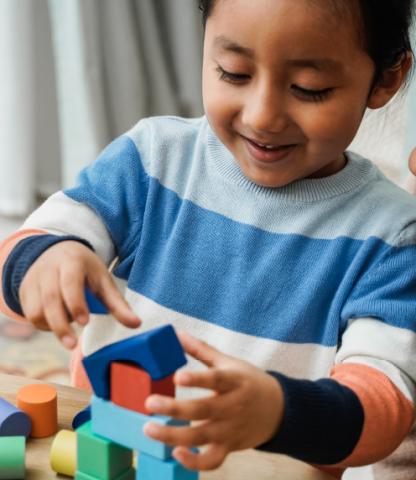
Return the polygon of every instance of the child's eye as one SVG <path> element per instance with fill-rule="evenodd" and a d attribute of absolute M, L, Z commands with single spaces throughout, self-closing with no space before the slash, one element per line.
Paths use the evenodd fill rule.
<path fill-rule="evenodd" d="M 318 90 L 305 89 L 296 85 L 292 85 L 292 89 L 296 92 L 296 95 L 302 98 L 307 101 L 311 101 L 318 102 L 325 100 L 329 96 L 333 90 L 333 88 L 329 88 Z"/>
<path fill-rule="evenodd" d="M 219 65 L 216 69 L 216 70 L 219 74 L 219 79 L 231 83 L 242 83 L 246 81 L 246 80 L 250 78 L 250 76 L 246 74 L 240 74 L 229 72 L 225 70 L 220 66 Z"/>

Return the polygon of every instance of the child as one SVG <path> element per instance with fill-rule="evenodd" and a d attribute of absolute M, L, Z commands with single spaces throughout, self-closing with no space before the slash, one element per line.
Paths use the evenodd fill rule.
<path fill-rule="evenodd" d="M 197 399 L 148 398 L 147 407 L 153 412 L 196 421 L 191 427 L 161 427 L 149 423 L 144 430 L 149 436 L 176 445 L 174 456 L 188 468 L 211 469 L 219 466 L 230 451 L 253 447 L 283 453 L 320 466 L 340 477 L 344 468 L 376 462 L 394 450 L 410 430 L 414 417 L 416 368 L 414 351 L 416 323 L 416 200 L 390 182 L 367 160 L 345 150 L 355 135 L 366 108 L 382 108 L 400 88 L 412 63 L 409 35 L 412 0 L 201 0 L 206 25 L 203 74 L 204 118 L 187 120 L 173 117 L 144 119 L 105 149 L 98 160 L 80 174 L 78 186 L 51 196 L 2 247 L 3 311 L 53 331 L 69 349 L 77 343 L 70 319 L 86 326 L 71 364 L 76 386 L 87 386 L 79 359 L 108 343 L 132 334 L 141 321 L 146 329 L 167 322 L 186 332 L 179 333 L 186 352 L 209 368 L 184 370 L 174 377 L 178 386 L 210 388 L 214 394 Z M 114 317 L 89 318 L 82 288 L 85 283 L 106 303 Z M 199 454 L 187 448 L 205 446 Z"/>

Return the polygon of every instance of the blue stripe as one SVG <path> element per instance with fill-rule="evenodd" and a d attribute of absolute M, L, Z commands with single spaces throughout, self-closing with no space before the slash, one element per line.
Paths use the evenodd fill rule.
<path fill-rule="evenodd" d="M 134 251 L 140 230 L 146 203 L 148 184 L 149 179 L 142 165 L 138 151 L 133 141 L 128 136 L 121 136 L 108 145 L 93 164 L 82 171 L 77 180 L 77 186 L 63 191 L 66 195 L 74 200 L 88 205 L 100 216 L 111 236 L 115 246 L 117 254 L 123 257 Z"/>
<path fill-rule="evenodd" d="M 278 234 L 236 221 L 183 199 L 145 172 L 135 144 L 127 137 L 120 137 L 107 148 L 96 162 L 80 175 L 79 186 L 64 192 L 73 199 L 88 204 L 102 218 L 110 233 L 121 261 L 114 273 L 128 281 L 129 288 L 168 308 L 241 333 L 293 343 L 315 343 L 327 346 L 337 345 L 348 320 L 353 317 L 368 316 L 380 318 L 388 324 L 415 330 L 416 306 L 413 295 L 416 290 L 416 269 L 408 267 L 416 264 L 416 247 L 393 248 L 381 240 L 373 237 L 363 240 L 340 237 L 333 239 L 317 239 L 295 234 Z"/>
<path fill-rule="evenodd" d="M 362 241 L 344 237 L 333 240 L 313 239 L 299 235 L 270 233 L 232 220 L 201 208 L 191 202 L 183 200 L 151 178 L 149 186 L 149 197 L 141 235 L 136 252 L 120 264 L 114 273 L 127 280 L 129 288 L 173 310 L 246 334 L 295 343 L 316 343 L 328 346 L 336 346 L 350 316 L 377 316 L 391 324 L 415 329 L 416 307 L 413 296 L 416 289 L 415 277 L 407 266 L 416 264 L 416 247 L 395 249 L 394 262 L 390 265 L 387 259 L 383 266 L 383 277 L 397 302 L 390 302 L 387 293 L 375 302 L 380 290 L 376 284 L 374 293 L 370 272 L 381 273 L 374 265 L 393 249 L 375 237 Z"/>

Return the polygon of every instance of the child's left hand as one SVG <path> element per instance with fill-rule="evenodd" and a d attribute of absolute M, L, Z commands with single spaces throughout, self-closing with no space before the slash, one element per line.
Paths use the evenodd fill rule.
<path fill-rule="evenodd" d="M 229 452 L 258 446 L 272 438 L 278 430 L 283 413 L 284 405 L 283 393 L 279 384 L 272 376 L 244 361 L 225 355 L 214 348 L 184 332 L 179 332 L 178 336 L 186 352 L 209 367 L 207 371 L 193 372 L 184 370 L 176 372 L 174 379 L 176 385 L 212 389 L 214 394 L 199 399 L 179 400 L 175 398 L 158 395 L 149 396 L 146 402 L 146 408 L 156 414 L 165 415 L 178 419 L 199 421 L 189 426 L 164 426 L 149 422 L 144 427 L 145 434 L 152 438 L 167 444 L 176 446 L 173 451 L 173 456 L 187 468 L 195 470 L 208 470 L 220 467 Z M 206 447 L 199 453 L 191 452 L 190 447 Z"/>

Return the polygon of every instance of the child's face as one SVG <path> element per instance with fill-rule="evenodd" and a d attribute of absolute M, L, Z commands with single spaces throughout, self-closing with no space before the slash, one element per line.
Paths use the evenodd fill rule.
<path fill-rule="evenodd" d="M 309 0 L 218 0 L 206 26 L 203 73 L 203 92 L 205 112 L 213 130 L 235 157 L 247 177 L 257 184 L 272 187 L 284 186 L 300 178 L 328 176 L 343 168 L 345 161 L 343 153 L 355 135 L 369 100 L 370 89 L 375 69 L 373 62 L 360 44 L 360 36 L 354 24 L 353 15 L 345 14 L 340 18 L 330 9 L 324 10 L 329 1 L 313 2 Z"/>

